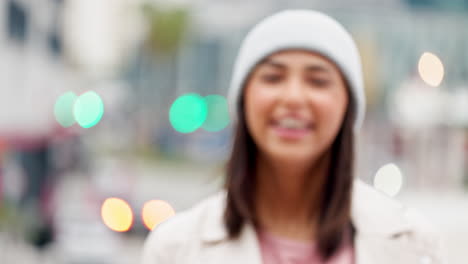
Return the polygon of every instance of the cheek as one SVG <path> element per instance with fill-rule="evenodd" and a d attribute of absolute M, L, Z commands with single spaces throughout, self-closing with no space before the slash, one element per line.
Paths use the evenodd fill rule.
<path fill-rule="evenodd" d="M 315 102 L 317 117 L 319 121 L 320 130 L 322 135 L 335 136 L 340 128 L 342 122 L 344 117 L 348 102 L 346 96 L 339 94 L 329 94 L 331 95 L 324 96 L 319 100 Z"/>
<path fill-rule="evenodd" d="M 259 132 L 255 130 L 260 130 L 264 128 L 268 123 L 269 114 L 274 104 L 274 95 L 261 87 L 253 86 L 248 88 L 245 95 L 245 106 L 246 118 L 247 124 L 252 133 Z"/>

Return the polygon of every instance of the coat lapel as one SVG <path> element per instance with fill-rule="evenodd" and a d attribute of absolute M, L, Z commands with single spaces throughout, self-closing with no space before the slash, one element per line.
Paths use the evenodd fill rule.
<path fill-rule="evenodd" d="M 428 253 L 422 252 L 415 247 L 414 244 L 409 243 L 403 239 L 391 239 L 379 237 L 366 236 L 358 235 L 355 244 L 356 260 L 356 264 L 392 264 L 396 263 L 407 264 L 429 264 L 431 262 L 426 255 Z"/>
<path fill-rule="evenodd" d="M 253 225 L 249 224 L 245 225 L 238 239 L 232 240 L 228 239 L 228 235 L 223 223 L 223 215 L 225 207 L 226 192 L 221 192 L 212 207 L 208 210 L 209 214 L 206 218 L 202 227 L 201 239 L 202 243 L 200 263 L 207 264 L 217 264 L 221 263 L 226 264 L 237 264 L 241 263 L 252 264 L 262 264 L 261 258 L 261 254 L 257 237 Z"/>
<path fill-rule="evenodd" d="M 404 208 L 400 204 L 389 198 L 381 194 L 375 189 L 360 181 L 356 180 L 353 191 L 352 220 L 356 228 L 355 249 L 356 264 L 371 264 L 420 263 L 420 255 L 411 243 L 407 243 L 407 235 L 411 235 L 412 227 L 403 217 Z"/>

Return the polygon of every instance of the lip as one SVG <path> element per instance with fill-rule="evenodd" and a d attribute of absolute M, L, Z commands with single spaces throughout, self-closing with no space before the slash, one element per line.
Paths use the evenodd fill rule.
<path fill-rule="evenodd" d="M 295 129 L 285 128 L 273 125 L 272 129 L 275 134 L 282 139 L 289 140 L 299 140 L 307 136 L 312 130 L 312 128 L 306 127 L 308 128 L 300 129 Z"/>

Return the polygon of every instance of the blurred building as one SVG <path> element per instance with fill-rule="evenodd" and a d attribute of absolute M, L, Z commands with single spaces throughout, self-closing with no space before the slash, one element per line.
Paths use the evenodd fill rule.
<path fill-rule="evenodd" d="M 68 88 L 71 76 L 64 64 L 62 54 L 63 50 L 61 28 L 61 13 L 62 1 L 25 1 L 9 0 L 0 2 L 0 50 L 2 57 L 0 64 L 0 81 L 1 85 L 0 94 L 0 136 L 9 138 L 34 137 L 38 138 L 52 133 L 56 126 L 53 113 L 53 107 L 57 96 Z"/>
<path fill-rule="evenodd" d="M 468 25 L 466 1 L 406 0 L 378 1 L 360 0 L 344 1 L 267 0 L 253 2 L 244 0 L 153 1 L 107 0 L 103 1 L 81 0 L 42 0 L 34 1 L 8 0 L 0 4 L 2 17 L 0 27 L 4 30 L 0 37 L 4 60 L 0 64 L 0 81 L 4 88 L 0 90 L 0 135 L 19 131 L 23 133 L 48 134 L 56 123 L 52 112 L 54 101 L 61 93 L 70 90 L 80 93 L 94 87 L 101 93 L 114 97 L 118 92 L 122 109 L 105 113 L 104 123 L 88 134 L 101 131 L 102 138 L 112 139 L 109 134 L 118 137 L 122 132 L 129 141 L 126 146 L 138 145 L 151 148 L 175 156 L 179 154 L 192 159 L 215 152 L 219 161 L 227 156 L 230 129 L 215 133 L 196 132 L 188 135 L 180 135 L 172 129 L 167 117 L 170 105 L 180 94 L 196 92 L 202 95 L 217 94 L 226 95 L 229 84 L 232 65 L 241 40 L 254 23 L 273 12 L 287 8 L 309 8 L 321 10 L 335 17 L 351 31 L 359 45 L 363 61 L 369 110 L 364 133 L 373 147 L 363 148 L 363 174 L 370 178 L 380 164 L 395 158 L 391 152 L 394 136 L 381 131 L 392 131 L 394 127 L 405 126 L 393 112 L 394 106 L 391 102 L 395 92 L 417 74 L 418 59 L 425 50 L 437 54 L 444 64 L 445 76 L 440 88 L 442 96 L 435 98 L 442 107 L 442 119 L 432 123 L 443 134 L 430 136 L 440 141 L 445 135 L 460 134 L 467 125 L 459 111 L 448 110 L 453 105 L 464 105 L 458 94 L 467 89 L 468 63 L 468 33 L 465 29 Z M 155 26 L 142 10 L 145 3 L 162 10 L 181 9 L 188 13 L 182 39 L 168 55 L 161 52 L 157 54 L 148 47 L 148 36 Z M 441 142 L 448 152 L 453 147 Z M 447 159 L 448 155 L 440 154 L 440 159 Z M 219 142 L 212 145 L 199 142 Z M 126 129 L 115 129 L 124 124 Z"/>

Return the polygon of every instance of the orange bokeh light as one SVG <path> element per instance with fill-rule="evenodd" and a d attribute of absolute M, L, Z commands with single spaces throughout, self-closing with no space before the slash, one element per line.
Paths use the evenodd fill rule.
<path fill-rule="evenodd" d="M 161 200 L 150 200 L 144 204 L 142 211 L 142 219 L 145 226 L 150 230 L 154 229 L 157 225 L 176 214 L 174 210 L 169 203 Z"/>
<path fill-rule="evenodd" d="M 133 213 L 128 203 L 121 199 L 117 198 L 108 198 L 103 202 L 101 209 L 101 213 L 102 219 L 105 225 L 112 230 L 118 232 L 124 232 L 128 231 L 131 227 L 133 223 Z"/>

